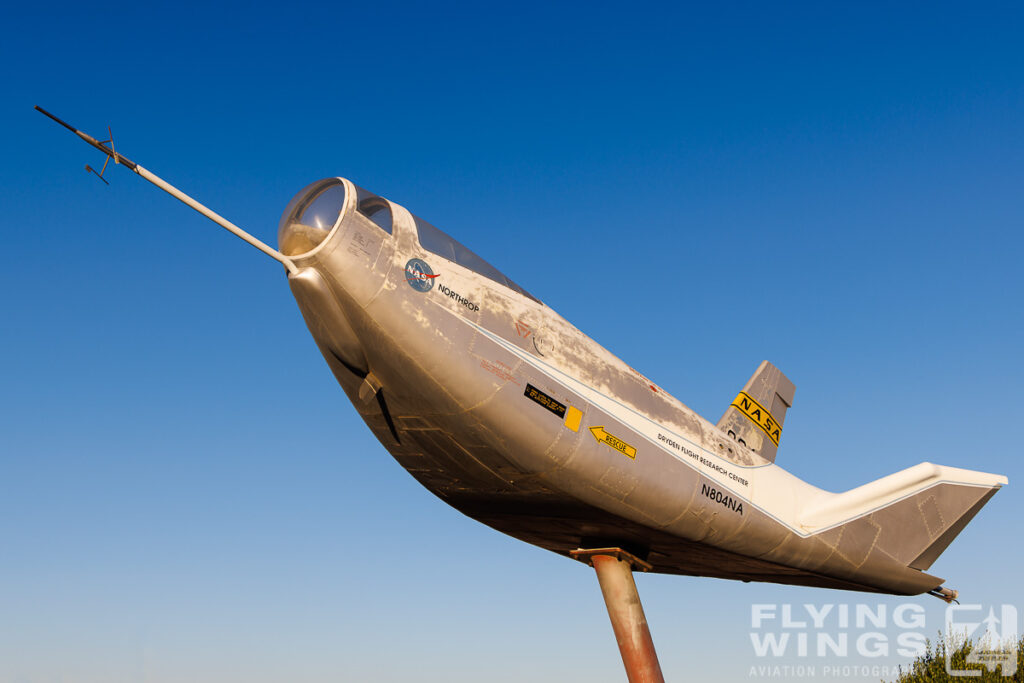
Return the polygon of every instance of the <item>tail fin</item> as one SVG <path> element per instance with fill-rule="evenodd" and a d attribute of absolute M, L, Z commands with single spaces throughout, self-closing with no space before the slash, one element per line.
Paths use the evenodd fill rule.
<path fill-rule="evenodd" d="M 792 406 L 796 386 L 776 367 L 765 359 L 718 423 L 717 427 L 737 441 L 747 446 L 769 461 L 774 462 L 787 409 Z"/>
<path fill-rule="evenodd" d="M 806 508 L 801 517 L 803 527 L 825 529 L 838 525 L 843 529 L 837 540 L 836 550 L 855 563 L 861 553 L 866 556 L 874 548 L 882 550 L 905 566 L 926 571 L 985 504 L 1008 480 L 1003 476 L 923 463 L 841 494 L 825 494 Z"/>

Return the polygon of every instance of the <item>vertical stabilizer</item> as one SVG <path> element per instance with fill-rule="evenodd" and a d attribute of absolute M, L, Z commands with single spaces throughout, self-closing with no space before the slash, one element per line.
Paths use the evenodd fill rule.
<path fill-rule="evenodd" d="M 730 437 L 750 448 L 766 459 L 774 462 L 776 455 L 786 412 L 792 404 L 796 386 L 774 365 L 765 359 L 716 425 Z"/>

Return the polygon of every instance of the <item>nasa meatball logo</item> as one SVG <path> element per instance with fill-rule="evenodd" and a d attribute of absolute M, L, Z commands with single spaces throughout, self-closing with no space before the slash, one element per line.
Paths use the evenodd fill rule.
<path fill-rule="evenodd" d="M 422 260 L 414 258 L 408 261 L 405 267 L 405 274 L 406 280 L 412 288 L 420 292 L 428 292 L 434 287 L 434 279 L 438 277 L 432 270 L 428 264 Z"/>

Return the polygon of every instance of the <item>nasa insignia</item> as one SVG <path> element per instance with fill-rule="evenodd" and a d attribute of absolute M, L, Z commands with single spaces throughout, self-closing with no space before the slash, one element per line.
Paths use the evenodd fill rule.
<path fill-rule="evenodd" d="M 421 259 L 413 258 L 408 261 L 405 267 L 405 276 L 406 280 L 412 288 L 420 292 L 428 292 L 433 288 L 435 279 L 439 276 L 434 273 L 428 264 Z"/>

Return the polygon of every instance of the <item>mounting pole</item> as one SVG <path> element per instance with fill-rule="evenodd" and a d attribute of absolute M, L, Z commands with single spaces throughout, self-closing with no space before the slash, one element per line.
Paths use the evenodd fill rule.
<path fill-rule="evenodd" d="M 570 552 L 571 556 L 594 567 L 606 605 L 626 672 L 629 683 L 664 683 L 664 679 L 632 573 L 634 566 L 648 572 L 652 566 L 620 548 L 600 548 L 596 549 L 580 549 Z"/>

